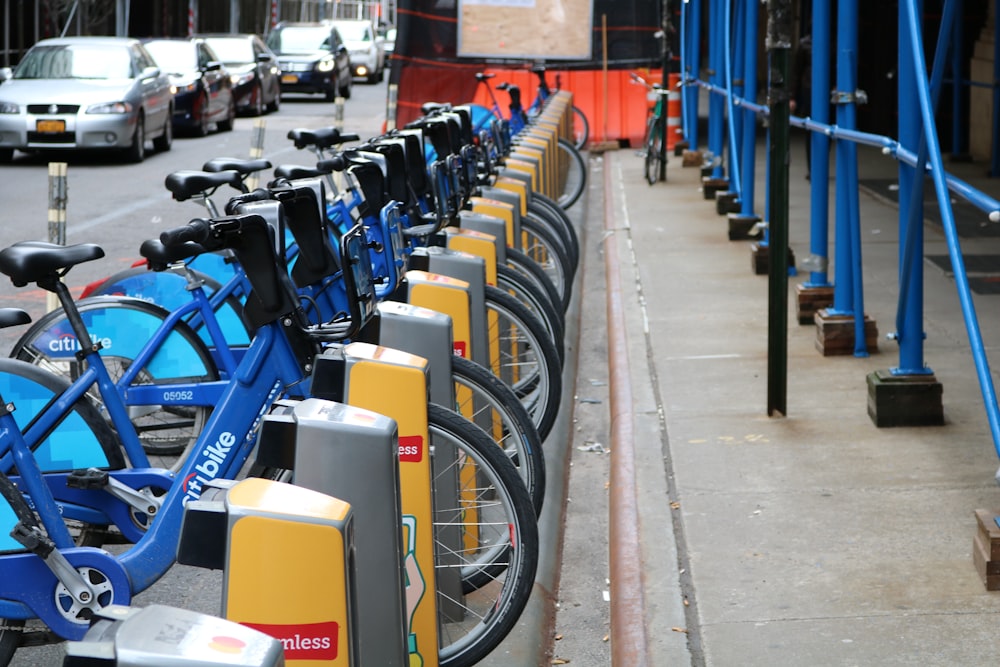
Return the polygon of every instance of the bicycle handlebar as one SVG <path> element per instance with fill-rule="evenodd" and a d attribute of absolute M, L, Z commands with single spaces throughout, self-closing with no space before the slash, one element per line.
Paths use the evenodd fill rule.
<path fill-rule="evenodd" d="M 211 223 L 205 219 L 198 218 L 190 221 L 187 225 L 180 227 L 163 231 L 160 235 L 160 242 L 167 247 L 172 247 L 182 245 L 187 242 L 202 243 L 208 240 L 212 230 Z"/>

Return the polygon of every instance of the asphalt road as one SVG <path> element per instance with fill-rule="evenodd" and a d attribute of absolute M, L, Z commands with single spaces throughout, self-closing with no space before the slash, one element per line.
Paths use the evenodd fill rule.
<path fill-rule="evenodd" d="M 17 153 L 12 164 L 0 166 L 0 224 L 3 246 L 22 240 L 48 240 L 48 161 L 67 161 L 67 243 L 93 242 L 103 246 L 106 258 L 73 268 L 65 280 L 73 290 L 130 265 L 137 257 L 141 241 L 158 236 L 163 229 L 185 224 L 189 219 L 205 214 L 198 204 L 174 202 L 163 184 L 166 175 L 180 169 L 197 169 L 212 157 L 249 157 L 255 118 L 238 118 L 233 132 L 212 134 L 202 138 L 177 137 L 170 152 L 150 154 L 142 164 L 121 164 L 113 156 L 68 154 L 33 156 Z M 265 124 L 264 157 L 274 164 L 315 164 L 314 155 L 295 149 L 286 138 L 288 130 L 298 127 L 316 128 L 334 124 L 334 104 L 305 95 L 284 97 L 279 111 L 263 117 Z M 175 565 L 158 583 L 134 599 L 137 605 L 162 604 L 214 614 L 220 613 L 222 573 Z M 344 129 L 368 138 L 380 133 L 385 119 L 386 84 L 366 85 L 355 81 L 352 98 L 344 104 Z M 0 305 L 25 308 L 36 318 L 45 312 L 45 294 L 40 289 L 15 288 L 4 278 L 0 282 Z M 62 663 L 62 648 L 58 645 L 20 649 L 11 665 L 15 667 L 50 667 Z M 21 333 L 15 328 L 0 332 L 0 343 L 6 353 Z"/>

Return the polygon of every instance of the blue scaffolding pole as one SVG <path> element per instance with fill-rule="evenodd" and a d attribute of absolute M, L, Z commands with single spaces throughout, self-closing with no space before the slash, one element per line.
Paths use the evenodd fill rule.
<path fill-rule="evenodd" d="M 709 103 L 708 136 L 708 151 L 713 164 L 711 179 L 722 179 L 724 175 L 722 164 L 722 157 L 724 149 L 724 114 L 726 103 L 725 97 L 718 95 L 711 95 Z M 723 73 L 725 54 L 725 40 L 721 33 L 725 29 L 724 22 L 724 12 L 718 11 L 709 11 L 709 67 L 710 73 L 709 81 L 716 89 L 727 90 L 723 87 L 724 81 Z"/>
<path fill-rule="evenodd" d="M 755 194 L 756 132 L 757 113 L 750 106 L 741 102 L 742 130 L 742 141 L 741 164 L 742 187 L 740 215 L 749 218 L 754 216 Z M 760 1 L 756 0 L 744 0 L 746 7 L 744 16 L 743 63 L 743 99 L 752 101 L 756 100 L 757 94 L 758 30 Z"/>
<path fill-rule="evenodd" d="M 829 221 L 829 172 L 830 140 L 826 132 L 810 132 L 807 140 L 811 142 L 810 165 L 810 276 L 804 286 L 808 288 L 829 287 L 828 271 Z M 818 123 L 830 124 L 831 56 L 831 7 L 830 0 L 814 0 L 812 7 L 810 94 L 810 117 Z"/>

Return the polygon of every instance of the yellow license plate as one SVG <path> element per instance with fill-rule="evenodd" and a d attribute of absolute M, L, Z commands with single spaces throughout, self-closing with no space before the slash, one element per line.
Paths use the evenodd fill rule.
<path fill-rule="evenodd" d="M 298 76 L 295 74 L 283 74 L 281 80 L 284 83 L 294 83 L 298 82 Z"/>
<path fill-rule="evenodd" d="M 36 130 L 40 133 L 61 133 L 65 131 L 65 120 L 38 120 L 36 126 Z"/>

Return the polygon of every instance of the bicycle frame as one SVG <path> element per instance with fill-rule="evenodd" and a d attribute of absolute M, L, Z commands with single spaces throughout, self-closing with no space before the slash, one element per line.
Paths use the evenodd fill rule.
<path fill-rule="evenodd" d="M 319 344 L 288 324 L 286 316 L 259 323 L 256 335 L 230 381 L 224 384 L 217 407 L 199 438 L 197 447 L 175 475 L 160 470 L 141 468 L 107 471 L 109 479 L 166 491 L 155 518 L 130 550 L 117 557 L 97 549 L 75 548 L 54 490 L 64 491 L 64 476 L 46 476 L 38 467 L 6 404 L 0 415 L 0 436 L 21 476 L 11 478 L 33 503 L 55 547 L 64 559 L 59 581 L 74 579 L 73 567 L 92 568 L 107 576 L 107 593 L 113 597 L 99 602 L 128 604 L 131 595 L 146 589 L 161 577 L 173 562 L 185 504 L 200 497 L 203 486 L 215 478 L 233 478 L 239 472 L 255 446 L 258 425 L 279 395 L 286 392 L 303 397 L 302 380 Z M 35 553 L 0 554 L 0 562 L 19 575 L 0 581 L 0 618 L 18 619 L 39 618 L 63 638 L 81 639 L 90 624 L 71 621 L 64 612 L 72 609 L 59 606 L 54 596 L 38 593 L 55 589 L 56 569 L 42 562 L 51 552 L 41 558 Z M 66 489 L 68 497 L 86 499 L 90 507 L 101 506 L 105 492 L 99 489 Z M 353 246 L 358 253 L 365 246 L 358 240 Z M 360 229 L 350 240 L 360 239 Z M 93 365 L 102 366 L 98 357 Z M 287 297 L 278 303 L 290 303 Z"/>

